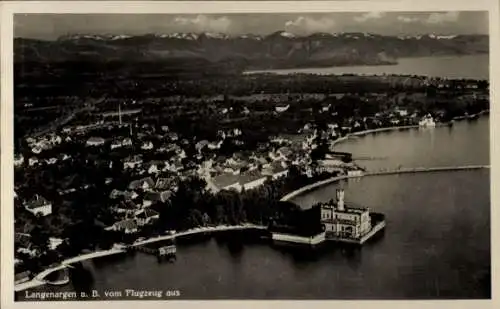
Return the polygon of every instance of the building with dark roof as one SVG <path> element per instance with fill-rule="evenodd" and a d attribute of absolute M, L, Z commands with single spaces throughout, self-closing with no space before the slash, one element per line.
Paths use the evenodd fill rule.
<path fill-rule="evenodd" d="M 34 215 L 38 215 L 45 216 L 50 215 L 52 212 L 52 205 L 48 200 L 41 196 L 37 194 L 35 194 L 32 199 L 25 203 L 25 209 L 34 214 Z"/>

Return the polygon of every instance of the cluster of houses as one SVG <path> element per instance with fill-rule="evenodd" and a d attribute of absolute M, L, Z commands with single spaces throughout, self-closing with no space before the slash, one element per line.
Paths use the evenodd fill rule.
<path fill-rule="evenodd" d="M 126 188 L 114 188 L 109 197 L 112 211 L 117 215 L 118 220 L 106 229 L 126 233 L 134 233 L 159 218 L 159 214 L 150 207 L 157 203 L 167 203 L 178 188 L 179 181 L 191 177 L 199 177 L 206 181 L 206 190 L 215 194 L 223 190 L 235 190 L 239 192 L 254 189 L 264 185 L 268 181 L 272 181 L 287 176 L 291 167 L 296 166 L 311 178 L 315 171 L 312 166 L 311 153 L 317 146 L 318 137 L 336 137 L 339 133 L 339 125 L 331 124 L 325 132 L 319 132 L 312 124 L 307 124 L 295 134 L 282 134 L 274 136 L 257 150 L 238 152 L 229 157 L 223 157 L 217 151 L 228 138 L 232 143 L 242 137 L 242 131 L 238 128 L 219 130 L 216 140 L 190 141 L 169 130 L 167 126 L 161 127 L 161 132 L 146 134 L 148 127 L 144 128 L 135 134 L 136 140 L 129 136 L 116 136 L 110 140 L 93 134 L 95 126 L 102 127 L 102 122 L 67 131 L 67 138 L 51 134 L 50 142 L 59 143 L 68 138 L 75 132 L 84 132 L 89 138 L 84 142 L 87 147 L 105 147 L 110 150 L 135 146 L 133 150 L 140 149 L 139 153 L 133 153 L 121 159 L 122 170 L 135 178 Z M 37 194 L 24 203 L 24 209 L 38 216 L 49 216 L 53 211 L 51 202 Z M 339 160 L 330 159 L 318 162 L 316 170 L 334 172 L 340 171 L 347 166 Z M 169 153 L 168 159 L 144 161 L 146 151 L 153 154 Z M 190 146 L 194 142 L 194 156 L 188 161 L 185 149 Z M 85 189 L 82 186 L 59 191 L 63 194 Z M 61 158 L 56 158 L 52 164 L 72 157 L 63 154 Z M 30 157 L 30 166 L 35 165 L 36 157 Z M 158 136 L 156 140 L 151 141 L 150 136 Z M 113 179 L 106 179 L 106 184 L 112 183 Z M 110 167 L 117 162 L 109 162 Z"/>
<path fill-rule="evenodd" d="M 137 232 L 140 227 L 150 224 L 159 218 L 159 213 L 149 207 L 157 203 L 164 203 L 170 200 L 171 195 L 177 192 L 179 180 L 177 177 L 156 177 L 156 181 L 152 176 L 147 176 L 139 179 L 133 180 L 125 190 L 114 189 L 110 194 L 109 198 L 113 203 L 112 209 L 120 219 L 111 226 L 106 229 L 109 230 L 122 232 L 127 234 Z"/>
<path fill-rule="evenodd" d="M 36 216 L 47 216 L 51 214 L 52 214 L 52 203 L 42 196 L 38 194 L 35 194 L 32 198 L 24 202 L 23 205 L 24 208 L 31 213 Z"/>
<path fill-rule="evenodd" d="M 40 154 L 42 151 L 51 149 L 55 146 L 61 144 L 63 140 L 62 139 L 59 135 L 52 133 L 50 134 L 43 135 L 39 137 L 28 137 L 26 140 L 28 146 L 34 154 Z"/>

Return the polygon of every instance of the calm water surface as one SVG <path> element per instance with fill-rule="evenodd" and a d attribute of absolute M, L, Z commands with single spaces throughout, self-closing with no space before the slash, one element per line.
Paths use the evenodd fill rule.
<path fill-rule="evenodd" d="M 465 56 L 446 56 L 432 57 L 410 58 L 400 58 L 397 65 L 363 66 L 330 67 L 324 68 L 285 69 L 281 70 L 250 71 L 246 73 L 260 73 L 265 72 L 279 74 L 291 74 L 295 73 L 316 74 L 326 75 L 327 74 L 358 74 L 369 75 L 392 74 L 415 75 L 451 78 L 489 79 L 489 59 L 488 55 L 469 55 Z"/>
<path fill-rule="evenodd" d="M 155 257 L 140 253 L 110 261 L 98 260 L 85 263 L 95 279 L 91 287 L 98 290 L 148 289 L 173 289 L 181 291 L 181 299 L 388 299 L 490 298 L 490 213 L 489 170 L 472 171 L 369 177 L 324 187 L 296 199 L 295 202 L 304 207 L 334 197 L 334 189 L 339 185 L 345 187 L 347 201 L 357 205 L 364 205 L 387 215 L 387 229 L 382 237 L 359 248 L 333 245 L 316 252 L 304 250 L 279 250 L 266 244 L 250 243 L 239 246 L 218 242 L 213 239 L 194 244 L 179 246 L 177 260 L 173 263 L 158 263 Z M 472 122 L 463 122 L 451 128 L 437 128 L 432 131 L 414 131 L 385 133 L 365 137 L 342 144 L 339 148 L 365 155 L 390 156 L 390 161 L 365 161 L 376 167 L 397 164 L 408 166 L 434 166 L 468 164 L 489 164 L 488 117 Z M 61 288 L 44 287 L 37 290 L 72 290 L 72 285 Z"/>
<path fill-rule="evenodd" d="M 431 167 L 465 165 L 478 165 L 489 164 L 489 117 L 482 117 L 473 121 L 457 121 L 452 127 L 428 128 L 423 128 L 395 131 L 386 131 L 353 138 L 336 145 L 334 149 L 338 151 L 345 151 L 353 153 L 354 158 L 372 158 L 372 160 L 359 160 L 358 164 L 372 170 L 387 168 L 408 167 Z"/>

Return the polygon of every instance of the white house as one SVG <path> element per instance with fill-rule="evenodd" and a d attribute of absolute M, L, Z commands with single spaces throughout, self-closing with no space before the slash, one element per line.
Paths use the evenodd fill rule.
<path fill-rule="evenodd" d="M 157 174 L 161 171 L 157 168 L 159 167 L 155 164 L 151 164 L 149 168 L 148 169 L 148 174 Z"/>
<path fill-rule="evenodd" d="M 363 172 L 360 170 L 349 170 L 347 174 L 349 176 L 358 177 L 363 176 Z"/>
<path fill-rule="evenodd" d="M 138 227 L 136 222 L 132 219 L 129 219 L 117 222 L 107 229 L 108 230 L 118 231 L 123 232 L 126 234 L 136 233 L 138 231 Z"/>
<path fill-rule="evenodd" d="M 47 200 L 43 197 L 37 194 L 35 194 L 35 195 L 32 199 L 25 203 L 25 209 L 34 214 L 34 215 L 38 215 L 45 216 L 50 215 L 52 212 L 52 204 Z"/>
<path fill-rule="evenodd" d="M 195 149 L 199 152 L 201 152 L 209 143 L 209 141 L 207 140 L 202 140 L 196 143 L 198 144 L 195 145 Z"/>
<path fill-rule="evenodd" d="M 42 148 L 38 146 L 36 146 L 32 148 L 32 152 L 35 154 L 40 154 L 42 152 Z"/>
<path fill-rule="evenodd" d="M 435 127 L 436 125 L 433 118 L 429 113 L 428 115 L 424 116 L 419 122 L 419 126 L 422 127 Z"/>
<path fill-rule="evenodd" d="M 122 146 L 132 146 L 133 142 L 132 143 L 132 139 L 127 137 L 126 139 L 125 137 L 121 143 L 122 143 Z"/>
<path fill-rule="evenodd" d="M 50 139 L 50 141 L 53 145 L 58 144 L 60 144 L 62 142 L 62 138 L 60 136 L 56 135 L 52 135 Z"/>
<path fill-rule="evenodd" d="M 322 108 L 322 112 L 328 112 L 331 107 L 331 104 L 327 104 L 329 105 L 323 105 Z"/>
<path fill-rule="evenodd" d="M 278 113 L 284 112 L 288 110 L 290 106 L 289 104 L 280 104 L 275 107 L 276 112 L 280 112 Z"/>
<path fill-rule="evenodd" d="M 16 155 L 14 158 L 14 166 L 17 167 L 21 166 L 24 162 L 24 158 L 23 155 Z"/>
<path fill-rule="evenodd" d="M 151 142 L 145 142 L 141 147 L 141 149 L 145 150 L 149 150 L 153 149 L 153 143 Z"/>
<path fill-rule="evenodd" d="M 105 144 L 105 140 L 103 138 L 99 137 L 92 137 L 88 139 L 86 143 L 87 146 L 100 146 Z"/>
<path fill-rule="evenodd" d="M 131 158 L 127 158 L 124 163 L 124 169 L 133 169 L 141 165 L 143 161 L 141 157 L 139 156 L 135 156 Z"/>
<path fill-rule="evenodd" d="M 222 145 L 223 141 L 219 141 L 217 142 L 212 142 L 208 144 L 208 148 L 212 150 L 216 149 L 220 149 Z"/>
<path fill-rule="evenodd" d="M 399 115 L 403 117 L 408 116 L 408 111 L 406 110 L 399 110 L 398 108 L 397 112 Z"/>
<path fill-rule="evenodd" d="M 121 148 L 123 146 L 122 143 L 123 142 L 117 141 L 113 141 L 111 144 L 110 148 L 112 149 Z"/>
<path fill-rule="evenodd" d="M 46 162 L 48 165 L 52 165 L 56 163 L 57 163 L 58 159 L 54 157 L 47 159 Z"/>
<path fill-rule="evenodd" d="M 138 211 L 135 216 L 138 226 L 142 226 L 146 225 L 150 223 L 154 220 L 159 219 L 159 213 L 149 208 L 145 208 L 145 209 Z"/>
<path fill-rule="evenodd" d="M 50 237 L 49 240 L 49 246 L 50 250 L 54 250 L 60 245 L 63 243 L 63 239 L 56 238 Z"/>

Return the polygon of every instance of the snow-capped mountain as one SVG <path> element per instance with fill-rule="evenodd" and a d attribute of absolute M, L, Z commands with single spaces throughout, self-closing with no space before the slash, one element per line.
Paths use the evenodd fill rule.
<path fill-rule="evenodd" d="M 76 34 L 64 36 L 55 41 L 45 41 L 17 38 L 15 42 L 15 59 L 22 60 L 64 61 L 68 60 L 77 61 L 104 61 L 111 60 L 144 61 L 176 59 L 201 59 L 208 61 L 218 61 L 224 59 L 235 59 L 253 67 L 278 67 L 369 64 L 381 64 L 402 57 L 419 57 L 423 56 L 485 53 L 489 52 L 489 38 L 485 35 L 438 35 L 434 34 L 414 36 L 386 36 L 370 33 L 314 33 L 306 35 L 299 35 L 286 31 L 279 31 L 263 36 L 251 34 L 237 35 L 230 35 L 218 33 L 172 33 L 139 35 L 119 34 Z"/>

